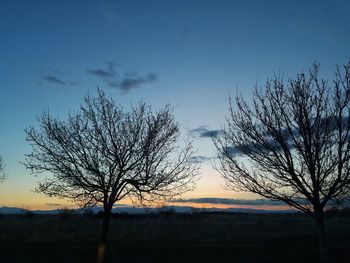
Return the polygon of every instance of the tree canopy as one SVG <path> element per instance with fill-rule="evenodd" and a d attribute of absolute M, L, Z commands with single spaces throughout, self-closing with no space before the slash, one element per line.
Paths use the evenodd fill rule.
<path fill-rule="evenodd" d="M 197 174 L 195 164 L 190 159 L 192 152 L 192 145 L 187 142 L 183 149 L 176 145 L 179 134 L 179 125 L 175 121 L 169 104 L 154 114 L 151 107 L 142 102 L 127 112 L 110 98 L 107 98 L 103 91 L 99 90 L 97 98 L 92 98 L 87 94 L 79 113 L 70 114 L 67 121 L 62 121 L 52 117 L 47 110 L 38 118 L 40 130 L 33 127 L 26 129 L 27 139 L 32 145 L 33 151 L 26 155 L 24 165 L 35 173 L 50 172 L 50 176 L 40 182 L 37 190 L 51 196 L 70 198 L 84 205 L 100 203 L 111 205 L 127 196 L 139 201 L 152 200 L 156 198 L 166 198 L 183 193 L 193 188 L 195 179 Z"/>
<path fill-rule="evenodd" d="M 251 103 L 239 96 L 230 101 L 229 113 L 223 129 L 223 136 L 214 138 L 214 142 L 218 150 L 220 162 L 218 168 L 230 189 L 253 192 L 273 200 L 281 200 L 293 207 L 317 217 L 330 200 L 342 196 L 348 191 L 350 182 L 350 126 L 349 122 L 350 102 L 350 64 L 345 65 L 343 72 L 338 67 L 333 83 L 319 78 L 319 65 L 315 63 L 308 76 L 301 74 L 285 83 L 282 78 L 278 77 L 268 80 L 264 89 L 260 88 L 255 89 Z"/>

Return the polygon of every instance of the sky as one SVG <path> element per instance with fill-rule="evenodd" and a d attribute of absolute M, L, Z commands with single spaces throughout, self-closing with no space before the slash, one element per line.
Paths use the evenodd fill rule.
<path fill-rule="evenodd" d="M 331 80 L 337 64 L 344 65 L 350 58 L 350 2 L 345 0 L 319 1 L 273 1 L 153 0 L 66 1 L 2 0 L 0 4 L 0 154 L 4 160 L 9 178 L 0 185 L 0 205 L 34 208 L 49 208 L 51 203 L 65 204 L 65 201 L 46 197 L 33 191 L 41 177 L 35 177 L 20 163 L 32 149 L 25 139 L 24 128 L 37 125 L 36 117 L 45 109 L 49 109 L 51 114 L 64 120 L 70 112 L 77 111 L 84 95 L 88 92 L 94 96 L 98 87 L 113 97 L 117 103 L 127 107 L 142 100 L 156 109 L 169 103 L 173 106 L 176 119 L 181 125 L 182 137 L 190 137 L 202 160 L 201 171 L 202 176 L 195 191 L 186 194 L 183 198 L 217 197 L 234 198 L 256 198 L 253 194 L 232 192 L 223 188 L 224 182 L 214 168 L 216 152 L 209 136 L 219 130 L 224 121 L 228 108 L 228 98 L 239 93 L 249 100 L 254 86 L 263 86 L 268 77 L 281 74 L 287 79 L 308 70 L 314 61 L 320 62 L 322 76 Z"/>

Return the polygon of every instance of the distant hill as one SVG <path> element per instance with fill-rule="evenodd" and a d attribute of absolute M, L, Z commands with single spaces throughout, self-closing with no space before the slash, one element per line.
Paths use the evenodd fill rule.
<path fill-rule="evenodd" d="M 21 208 L 11 207 L 6 207 L 2 206 L 4 207 L 0 207 L 0 214 L 23 214 L 27 212 L 27 210 Z"/>
<path fill-rule="evenodd" d="M 183 213 L 210 212 L 218 212 L 241 213 L 295 213 L 295 210 L 266 210 L 262 209 L 240 208 L 195 208 L 188 206 L 167 206 L 160 208 L 152 208 L 134 207 L 125 205 L 117 207 L 112 210 L 113 213 L 141 214 L 156 213 L 166 212 Z M 0 207 L 0 214 L 24 214 L 28 213 L 41 214 L 59 214 L 64 212 L 64 209 L 44 210 L 28 210 L 20 208 L 12 207 Z M 95 206 L 87 209 L 73 209 L 69 211 L 78 214 L 82 214 L 89 211 L 92 213 L 102 212 L 102 207 Z"/>

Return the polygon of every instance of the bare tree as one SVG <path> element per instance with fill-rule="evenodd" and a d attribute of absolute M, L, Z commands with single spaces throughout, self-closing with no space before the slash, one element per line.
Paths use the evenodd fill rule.
<path fill-rule="evenodd" d="M 7 176 L 5 170 L 5 164 L 3 159 L 0 155 L 0 182 L 1 182 L 7 178 Z"/>
<path fill-rule="evenodd" d="M 104 214 L 98 253 L 98 262 L 104 262 L 109 221 L 113 205 L 120 200 L 128 196 L 134 201 L 144 203 L 170 198 L 190 190 L 194 187 L 195 180 L 198 174 L 197 165 L 190 161 L 192 150 L 191 142 L 185 142 L 184 148 L 176 145 L 179 135 L 179 125 L 174 119 L 171 108 L 167 106 L 155 113 L 144 103 L 140 103 L 129 112 L 125 112 L 121 106 L 117 106 L 111 98 L 107 98 L 103 91 L 99 90 L 97 99 L 87 95 L 79 113 L 70 114 L 67 121 L 61 121 L 52 117 L 46 110 L 38 119 L 40 126 L 39 130 L 32 127 L 26 130 L 27 140 L 32 146 L 32 152 L 26 155 L 24 165 L 34 173 L 49 172 L 50 176 L 39 183 L 37 191 L 50 196 L 69 198 L 85 206 L 99 203 L 103 205 Z"/>
<path fill-rule="evenodd" d="M 350 126 L 349 122 L 350 102 L 350 63 L 344 66 L 344 72 L 337 67 L 335 78 L 332 84 L 318 77 L 319 65 L 315 63 L 308 77 L 303 74 L 298 75 L 296 79 L 289 80 L 287 84 L 279 77 L 267 81 L 265 89 L 255 88 L 251 104 L 238 95 L 233 102 L 230 98 L 229 113 L 223 128 L 223 136 L 214 138 L 214 143 L 219 153 L 219 164 L 217 168 L 224 178 L 229 189 L 252 192 L 269 199 L 283 201 L 287 204 L 312 216 L 315 220 L 318 227 L 321 261 L 326 262 L 328 257 L 325 243 L 324 210 L 329 201 L 344 196 L 349 189 L 350 181 Z"/>

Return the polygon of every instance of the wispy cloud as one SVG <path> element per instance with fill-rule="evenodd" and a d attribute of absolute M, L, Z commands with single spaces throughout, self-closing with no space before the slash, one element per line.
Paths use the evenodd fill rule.
<path fill-rule="evenodd" d="M 114 24 L 118 22 L 120 18 L 118 5 L 117 2 L 118 1 L 110 0 L 103 0 L 102 2 L 101 0 L 101 5 L 100 12 L 105 19 L 112 24 Z"/>
<path fill-rule="evenodd" d="M 87 72 L 92 75 L 105 79 L 110 80 L 108 79 L 113 78 L 117 76 L 116 65 L 115 63 L 111 62 L 106 62 L 107 67 L 105 68 L 99 68 L 91 69 L 87 69 Z"/>
<path fill-rule="evenodd" d="M 238 145 L 233 145 L 224 147 L 223 150 L 225 153 L 233 156 L 238 155 L 242 155 L 246 154 L 250 152 L 254 152 L 258 151 L 260 152 L 264 151 L 266 152 L 270 152 L 271 150 L 258 144 L 253 141 L 249 142 L 245 142 Z M 295 149 L 295 143 L 294 143 L 291 135 L 289 130 L 287 129 L 282 129 L 281 132 L 284 137 L 285 137 L 284 142 L 288 144 L 288 148 L 291 150 Z M 266 142 L 276 151 L 280 152 L 283 150 L 282 145 L 272 138 L 267 138 Z M 301 136 L 296 130 L 293 130 L 293 136 L 297 138 Z"/>
<path fill-rule="evenodd" d="M 120 73 L 116 69 L 116 64 L 110 62 L 106 63 L 106 68 L 86 69 L 87 73 L 103 79 L 109 87 L 119 89 L 123 95 L 134 89 L 140 88 L 144 85 L 154 82 L 158 80 L 157 74 L 151 72 L 144 75 L 143 76 L 136 73 L 126 72 L 123 77 L 119 77 Z"/>
<path fill-rule="evenodd" d="M 53 207 L 58 208 L 62 206 L 62 204 L 56 203 L 45 203 L 45 205 L 49 207 Z"/>
<path fill-rule="evenodd" d="M 107 71 L 100 69 L 89 69 L 87 70 L 90 74 L 105 78 L 113 77 L 113 74 Z"/>
<path fill-rule="evenodd" d="M 151 83 L 156 81 L 157 79 L 157 75 L 154 73 L 149 73 L 144 76 L 130 76 L 132 77 L 127 76 L 123 79 L 121 81 L 116 87 L 118 88 L 124 93 L 128 92 L 133 89 L 139 88 L 142 86 L 140 85 Z"/>
<path fill-rule="evenodd" d="M 43 74 L 42 77 L 43 81 L 44 79 L 45 81 L 53 84 L 66 85 L 65 81 L 56 76 L 48 74 Z"/>
<path fill-rule="evenodd" d="M 45 81 L 46 83 L 64 86 L 73 86 L 78 85 L 78 82 L 71 80 L 67 80 L 64 76 L 64 75 L 61 71 L 54 69 L 47 69 L 49 70 L 45 70 L 41 75 L 41 79 Z"/>
<path fill-rule="evenodd" d="M 76 81 L 69 81 L 68 84 L 74 86 L 78 85 L 78 82 Z"/>
<path fill-rule="evenodd" d="M 209 161 L 215 158 L 216 157 L 211 157 L 199 155 L 197 156 L 193 156 L 190 158 L 190 162 L 195 163 L 199 163 Z"/>
<path fill-rule="evenodd" d="M 190 134 L 196 136 L 198 136 L 202 138 L 209 138 L 216 137 L 222 134 L 223 132 L 222 130 L 212 129 L 208 129 L 208 127 L 206 126 L 201 126 L 195 129 L 190 130 Z"/>

